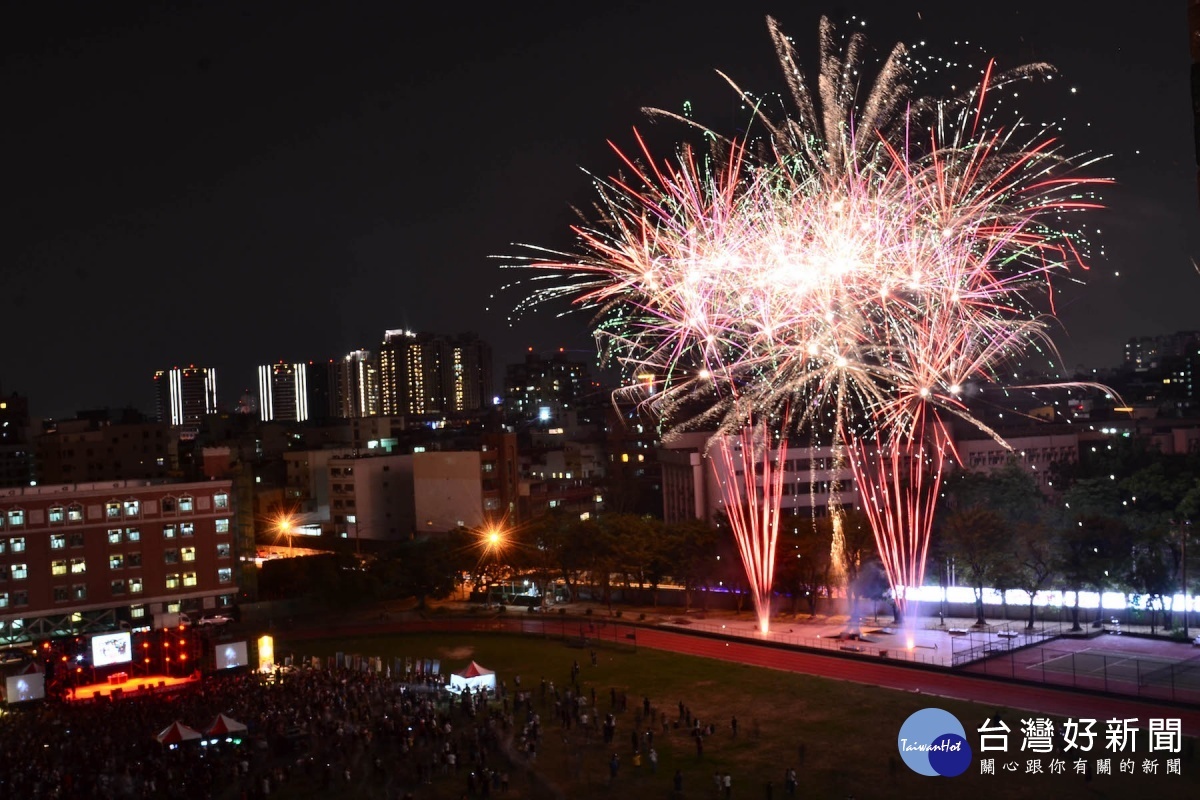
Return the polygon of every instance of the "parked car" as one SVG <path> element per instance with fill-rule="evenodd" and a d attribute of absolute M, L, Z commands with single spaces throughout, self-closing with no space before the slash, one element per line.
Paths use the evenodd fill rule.
<path fill-rule="evenodd" d="M 201 618 L 196 624 L 199 626 L 222 626 L 232 621 L 231 618 L 220 614 L 216 614 Z"/>

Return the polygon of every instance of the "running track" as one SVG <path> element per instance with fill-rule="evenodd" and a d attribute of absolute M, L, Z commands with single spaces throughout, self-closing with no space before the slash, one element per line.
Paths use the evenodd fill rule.
<path fill-rule="evenodd" d="M 1095 719 L 1132 718 L 1140 720 L 1144 731 L 1148 717 L 1180 718 L 1183 735 L 1200 737 L 1200 711 L 1174 706 L 969 676 L 965 674 L 893 665 L 865 659 L 825 655 L 788 648 L 766 646 L 732 637 L 723 638 L 628 625 L 609 625 L 593 638 L 597 641 L 620 641 L 629 633 L 636 633 L 636 646 L 899 690 L 1016 709 L 1052 716 Z M 391 633 L 421 633 L 494 632 L 560 637 L 561 622 L 509 618 L 484 620 L 453 619 L 408 621 L 297 630 L 282 633 L 277 637 L 286 643 L 314 638 L 369 636 Z"/>

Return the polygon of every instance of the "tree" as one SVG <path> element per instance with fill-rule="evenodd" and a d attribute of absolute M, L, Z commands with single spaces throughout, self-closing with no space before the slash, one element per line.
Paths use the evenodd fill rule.
<path fill-rule="evenodd" d="M 1156 631 L 1156 614 L 1155 603 L 1164 615 L 1164 628 L 1172 628 L 1171 607 L 1165 600 L 1172 596 L 1177 585 L 1176 581 L 1177 567 L 1175 559 L 1178 552 L 1172 548 L 1173 542 L 1166 529 L 1139 534 L 1132 544 L 1132 558 L 1127 560 L 1123 578 L 1134 594 L 1145 598 L 1150 617 L 1152 636 Z"/>
<path fill-rule="evenodd" d="M 1057 560 L 1056 543 L 1049 529 L 1042 524 L 1025 524 L 1017 527 L 1012 548 L 1013 561 L 1012 580 L 1014 587 L 1025 591 L 1029 598 L 1026 630 L 1035 629 L 1035 604 L 1036 594 L 1044 588 L 1057 573 Z"/>
<path fill-rule="evenodd" d="M 690 610 L 692 603 L 693 593 L 699 587 L 704 586 L 711 577 L 715 566 L 714 554 L 718 538 L 718 531 L 706 522 L 698 519 L 690 519 L 666 525 L 668 536 L 675 544 L 675 552 L 671 572 L 676 581 L 683 584 L 684 592 L 685 610 Z"/>
<path fill-rule="evenodd" d="M 417 598 L 417 609 L 424 609 L 428 598 L 441 599 L 451 595 L 456 585 L 461 556 L 470 546 L 461 531 L 407 540 L 397 548 L 392 572 L 390 578 L 397 581 L 404 590 Z"/>
<path fill-rule="evenodd" d="M 635 581 L 640 589 L 644 586 L 646 565 L 652 559 L 654 528 L 646 518 L 632 514 L 606 514 L 600 518 L 599 523 L 610 549 L 612 571 L 619 573 L 628 596 L 631 592 L 632 585 Z"/>
<path fill-rule="evenodd" d="M 942 546 L 974 589 L 977 625 L 986 625 L 983 601 L 983 590 L 992 580 L 1005 556 L 1004 548 L 1008 529 L 1002 516 L 989 508 L 973 507 L 952 511 L 944 517 L 941 528 Z"/>
<path fill-rule="evenodd" d="M 828 594 L 831 578 L 830 525 L 827 518 L 820 518 L 813 524 L 803 524 L 796 527 L 794 533 L 782 533 L 779 538 L 776 559 L 776 583 L 780 592 L 790 595 L 792 599 L 792 613 L 797 615 L 801 598 L 807 603 L 810 616 L 815 616 L 818 598 L 823 594 Z"/>
<path fill-rule="evenodd" d="M 862 571 L 867 564 L 876 563 L 878 551 L 874 533 L 867 514 L 859 509 L 844 509 L 842 513 L 843 559 L 841 564 L 834 563 L 831 556 L 831 583 L 836 582 L 838 569 L 845 569 L 845 574 L 841 576 L 849 605 L 849 613 L 852 619 L 857 618 L 857 602 L 861 587 L 870 584 L 860 580 Z M 818 529 L 825 539 L 827 547 L 832 547 L 832 518 L 826 517 L 819 522 Z M 838 587 L 830 586 L 830 594 Z"/>
<path fill-rule="evenodd" d="M 1110 571 L 1114 551 L 1119 549 L 1117 544 L 1126 538 L 1124 527 L 1119 519 L 1098 515 L 1082 515 L 1077 518 L 1067 517 L 1059 529 L 1058 569 L 1066 586 L 1073 591 L 1075 596 L 1072 611 L 1072 632 L 1082 631 L 1079 620 L 1079 593 L 1087 588 L 1093 588 L 1102 592 L 1106 584 L 1106 574 Z"/>

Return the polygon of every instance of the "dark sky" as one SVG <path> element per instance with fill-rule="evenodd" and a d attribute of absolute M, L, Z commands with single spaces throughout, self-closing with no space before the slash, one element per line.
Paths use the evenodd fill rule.
<path fill-rule="evenodd" d="M 782 89 L 764 19 L 771 12 L 797 41 L 806 67 L 813 64 L 818 16 L 863 16 L 874 46 L 926 39 L 930 51 L 954 53 L 953 41 L 969 40 L 1008 65 L 1035 59 L 1053 62 L 1077 94 L 1058 96 L 1069 148 L 1113 155 L 1096 170 L 1119 180 L 1095 221 L 1107 254 L 1080 290 L 1067 291 L 1060 313 L 1067 331 L 1057 337 L 1068 365 L 1113 366 L 1127 337 L 1200 327 L 1200 280 L 1190 260 L 1200 257 L 1185 1 L 1104 4 L 1076 2 L 683 3 L 665 0 L 648 3 L 309 3 L 289 2 L 8 3 L 0 14 L 0 96 L 3 100 L 4 281 L 0 284 L 0 390 L 29 395 L 35 415 L 50 417 L 105 405 L 151 408 L 153 370 L 190 363 L 217 367 L 223 401 L 253 384 L 253 366 L 270 361 L 329 358 L 358 347 L 375 348 L 386 328 L 477 332 L 494 344 L 499 368 L 526 349 L 565 346 L 591 352 L 583 316 L 556 322 L 551 312 L 510 326 L 505 318 L 518 293 L 487 299 L 514 276 L 490 257 L 518 252 L 515 242 L 564 245 L 572 207 L 592 198 L 584 168 L 607 175 L 617 167 L 605 140 L 629 147 L 644 105 L 678 109 L 685 100 L 733 120 L 734 103 L 716 68 L 757 92 Z"/>

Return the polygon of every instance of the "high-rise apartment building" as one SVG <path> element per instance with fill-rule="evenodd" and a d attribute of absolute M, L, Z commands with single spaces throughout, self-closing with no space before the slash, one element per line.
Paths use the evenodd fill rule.
<path fill-rule="evenodd" d="M 380 413 L 386 416 L 417 415 L 477 411 L 487 407 L 491 386 L 491 368 L 492 356 L 490 347 L 475 335 L 468 333 L 453 337 L 402 330 L 388 330 L 381 345 L 379 361 L 380 387 Z"/>
<path fill-rule="evenodd" d="M 216 413 L 217 409 L 216 388 L 216 371 L 212 368 L 189 367 L 157 371 L 154 376 L 158 420 L 172 425 L 198 428 L 206 415 Z"/>
<path fill-rule="evenodd" d="M 260 418 L 264 421 L 276 420 L 302 422 L 309 419 L 309 401 L 308 366 L 305 362 L 287 363 L 281 361 L 275 364 L 258 366 L 258 403 Z"/>
<path fill-rule="evenodd" d="M 1124 359 L 1125 367 L 1138 372 L 1157 369 L 1168 363 L 1188 356 L 1200 340 L 1200 331 L 1180 331 L 1172 334 L 1129 338 L 1126 344 Z"/>
<path fill-rule="evenodd" d="M 308 406 L 309 420 L 323 422 L 340 416 L 338 401 L 338 385 L 339 363 L 333 359 L 308 361 L 307 368 Z"/>
<path fill-rule="evenodd" d="M 379 415 L 379 405 L 380 397 L 378 368 L 376 360 L 369 350 L 355 350 L 343 357 L 338 364 L 337 396 L 339 416 L 343 418 L 355 418 Z"/>
<path fill-rule="evenodd" d="M 448 342 L 449 374 L 445 388 L 448 412 L 460 412 L 482 410 L 490 404 L 492 387 L 492 352 L 490 347 L 475 335 L 470 333 L 451 338 Z"/>
<path fill-rule="evenodd" d="M 17 486 L 29 486 L 35 477 L 34 468 L 33 431 L 27 399 L 14 393 L 8 396 L 0 396 L 0 487 Z"/>
<path fill-rule="evenodd" d="M 579 407 L 580 401 L 594 390 L 587 362 L 572 360 L 562 349 L 548 357 L 533 352 L 531 347 L 523 363 L 507 365 L 504 384 L 504 400 L 506 414 L 510 421 L 538 421 L 545 424 L 560 423 L 564 414 Z"/>

